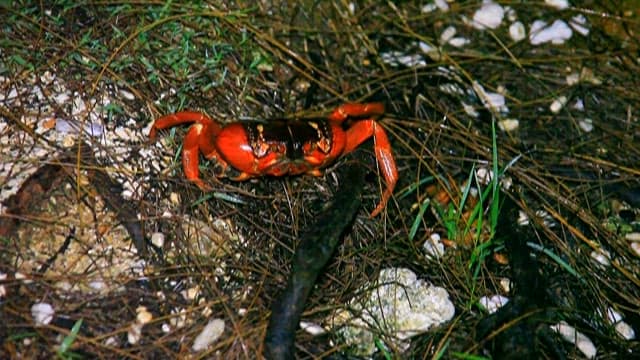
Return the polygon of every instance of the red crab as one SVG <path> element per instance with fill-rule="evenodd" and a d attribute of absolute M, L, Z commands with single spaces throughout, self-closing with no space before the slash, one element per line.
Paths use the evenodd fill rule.
<path fill-rule="evenodd" d="M 150 139 L 154 140 L 159 130 L 186 123 L 195 123 L 189 130 L 185 138 L 182 153 L 182 162 L 186 178 L 205 191 L 211 189 L 199 178 L 199 150 L 208 159 L 213 160 L 222 170 L 218 177 L 227 177 L 233 180 L 240 181 L 265 175 L 279 176 L 308 173 L 319 177 L 322 169 L 341 156 L 352 151 L 367 139 L 373 137 L 375 155 L 386 184 L 386 188 L 377 207 L 371 213 L 372 217 L 378 215 L 385 207 L 388 200 L 392 195 L 398 176 L 395 162 L 387 135 L 382 127 L 372 118 L 383 114 L 384 106 L 380 103 L 350 103 L 339 106 L 325 119 L 259 122 L 235 122 L 225 125 L 221 125 L 201 112 L 184 111 L 164 116 L 154 122 L 149 134 Z M 346 119 L 354 119 L 349 127 L 343 128 Z"/>

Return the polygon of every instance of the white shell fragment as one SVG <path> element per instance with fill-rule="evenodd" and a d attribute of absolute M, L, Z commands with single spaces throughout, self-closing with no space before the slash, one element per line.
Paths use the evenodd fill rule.
<path fill-rule="evenodd" d="M 53 319 L 55 312 L 51 304 L 45 303 L 35 303 L 31 308 L 31 312 L 34 322 L 36 326 L 41 325 L 46 325 L 50 323 Z"/>
<path fill-rule="evenodd" d="M 220 338 L 224 331 L 225 325 L 224 320 L 220 319 L 211 319 L 208 323 L 202 330 L 195 339 L 191 349 L 195 352 L 205 350 L 207 347 Z"/>
<path fill-rule="evenodd" d="M 574 344 L 585 356 L 586 358 L 591 359 L 596 357 L 597 351 L 596 347 L 590 339 L 585 335 L 579 332 L 573 327 L 564 321 L 562 321 L 557 324 L 549 327 L 553 330 L 558 333 L 567 341 Z"/>

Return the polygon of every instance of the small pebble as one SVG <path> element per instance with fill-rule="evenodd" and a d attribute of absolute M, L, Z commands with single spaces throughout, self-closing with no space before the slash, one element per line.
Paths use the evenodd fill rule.
<path fill-rule="evenodd" d="M 518 21 L 513 23 L 512 23 L 509 28 L 509 34 L 513 41 L 518 42 L 526 38 L 526 30 L 522 22 Z"/>
<path fill-rule="evenodd" d="M 308 333 L 315 336 L 324 334 L 326 331 L 323 327 L 315 323 L 314 323 L 302 321 L 300 323 L 300 328 L 307 332 Z"/>
<path fill-rule="evenodd" d="M 491 315 L 503 306 L 507 304 L 510 299 L 506 297 L 501 295 L 494 295 L 490 297 L 484 296 L 479 299 L 479 302 Z"/>
<path fill-rule="evenodd" d="M 132 324 L 127 333 L 127 339 L 129 344 L 134 345 L 138 343 L 140 341 L 143 324 L 137 323 L 133 323 L 135 324 Z"/>
<path fill-rule="evenodd" d="M 498 127 L 502 130 L 508 132 L 514 131 L 515 130 L 519 128 L 519 120 L 517 119 L 505 119 L 498 121 Z"/>
<path fill-rule="evenodd" d="M 195 339 L 191 349 L 196 352 L 204 350 L 210 345 L 214 342 L 223 334 L 225 326 L 224 320 L 220 319 L 211 319 L 208 323 L 202 330 Z"/>
<path fill-rule="evenodd" d="M 151 243 L 155 246 L 159 248 L 162 248 L 164 245 L 165 240 L 165 236 L 163 233 L 159 232 L 154 232 L 151 236 Z"/>
<path fill-rule="evenodd" d="M 592 119 L 588 118 L 584 118 L 586 119 L 583 119 L 578 122 L 579 127 L 585 132 L 591 132 L 594 128 L 593 122 Z"/>
<path fill-rule="evenodd" d="M 627 340 L 634 340 L 635 338 L 635 332 L 633 328 L 630 325 L 623 321 L 620 321 L 615 325 L 615 329 L 618 334 L 623 338 Z"/>
<path fill-rule="evenodd" d="M 592 259 L 593 259 L 600 264 L 604 266 L 609 266 L 610 264 L 610 254 L 608 251 L 601 249 L 596 250 L 592 251 L 590 255 Z"/>
<path fill-rule="evenodd" d="M 568 0 L 545 0 L 545 4 L 546 4 L 554 8 L 561 10 L 568 8 L 570 6 Z"/>
<path fill-rule="evenodd" d="M 563 95 L 554 100 L 550 106 L 550 111 L 555 114 L 559 113 L 561 109 L 565 106 L 568 100 L 566 96 Z"/>
<path fill-rule="evenodd" d="M 481 30 L 489 28 L 490 29 L 495 29 L 499 27 L 502 22 L 504 15 L 504 10 L 502 6 L 490 0 L 484 0 L 482 5 L 480 9 L 475 12 L 473 16 L 472 26 L 476 28 Z"/>
<path fill-rule="evenodd" d="M 36 326 L 39 325 L 46 325 L 50 323 L 53 319 L 55 312 L 51 304 L 45 303 L 35 303 L 31 308 L 31 313 L 34 320 Z"/>
<path fill-rule="evenodd" d="M 567 341 L 576 345 L 577 348 L 584 354 L 586 358 L 591 359 L 596 357 L 597 351 L 596 347 L 590 339 L 583 334 L 579 332 L 573 327 L 564 321 L 562 321 L 555 325 L 549 326 L 552 330 L 558 333 Z"/>
<path fill-rule="evenodd" d="M 146 324 L 150 322 L 153 318 L 153 316 L 148 310 L 145 306 L 138 306 L 136 310 L 137 313 L 136 318 L 137 323 L 142 324 Z"/>
<path fill-rule="evenodd" d="M 640 242 L 640 232 L 632 232 L 627 234 L 626 233 L 625 238 L 626 240 L 636 242 Z"/>

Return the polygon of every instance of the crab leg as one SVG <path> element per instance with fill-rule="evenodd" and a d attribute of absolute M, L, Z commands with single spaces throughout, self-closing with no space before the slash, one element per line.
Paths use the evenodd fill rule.
<path fill-rule="evenodd" d="M 199 150 L 208 158 L 215 158 L 220 162 L 219 156 L 212 142 L 221 129 L 220 125 L 204 114 L 199 112 L 184 111 L 164 116 L 155 121 L 149 133 L 149 137 L 153 142 L 157 135 L 157 131 L 177 125 L 195 123 L 188 131 L 183 144 L 182 158 L 183 170 L 187 179 L 191 181 L 204 191 L 209 190 L 210 187 L 201 180 L 199 176 Z M 227 164 L 220 164 L 224 166 Z"/>
<path fill-rule="evenodd" d="M 205 114 L 200 112 L 188 111 L 183 111 L 177 113 L 166 115 L 157 119 L 153 124 L 149 133 L 149 137 L 151 141 L 155 140 L 158 130 L 160 130 L 178 125 L 194 123 L 197 123 L 202 125 L 215 136 L 221 129 L 220 125 L 218 124 Z"/>
<path fill-rule="evenodd" d="M 347 103 L 349 104 L 344 104 L 336 108 L 328 117 L 329 120 L 333 122 L 342 122 L 350 117 L 356 117 L 369 116 L 382 115 L 384 112 L 384 105 L 381 103 Z"/>
<path fill-rule="evenodd" d="M 375 120 L 371 119 L 357 121 L 351 128 L 346 131 L 346 142 L 344 154 L 352 151 L 369 138 L 373 136 L 375 156 L 386 184 L 386 188 L 381 197 L 380 202 L 371 214 L 371 218 L 377 216 L 385 207 L 392 194 L 398 179 L 398 173 L 394 158 L 391 150 L 391 146 L 385 131 Z"/>

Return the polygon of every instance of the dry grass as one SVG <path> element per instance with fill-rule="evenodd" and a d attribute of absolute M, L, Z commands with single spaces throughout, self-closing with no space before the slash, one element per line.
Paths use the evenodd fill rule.
<path fill-rule="evenodd" d="M 639 14 L 635 9 L 626 14 L 617 1 L 606 2 L 601 8 L 558 11 L 544 6 L 511 4 L 525 24 L 541 17 L 551 19 L 584 15 L 592 26 L 587 37 L 576 35 L 564 46 L 532 46 L 527 40 L 512 44 L 505 25 L 494 31 L 480 32 L 461 23 L 460 14 L 470 17 L 479 5 L 455 2 L 449 12 L 422 13 L 417 5 L 363 0 L 350 14 L 347 2 L 247 2 L 187 5 L 141 1 L 131 5 L 63 2 L 43 9 L 38 2 L 0 6 L 3 38 L 0 42 L 1 135 L 11 152 L 2 151 L 0 162 L 7 164 L 4 192 L 12 181 L 64 155 L 87 146 L 95 151 L 100 167 L 131 190 L 147 235 L 160 230 L 167 238 L 162 260 L 150 261 L 144 271 L 105 273 L 98 259 L 121 257 L 111 252 L 90 253 L 97 242 L 134 252 L 129 240 L 99 200 L 101 195 L 86 182 L 83 159 L 64 164 L 70 170 L 63 206 L 57 192 L 29 205 L 29 216 L 21 219 L 16 237 L 0 239 L 0 272 L 9 275 L 2 283 L 8 293 L 0 298 L 0 354 L 30 358 L 49 357 L 79 318 L 83 326 L 66 357 L 105 358 L 175 358 L 180 357 L 253 358 L 260 352 L 271 301 L 284 285 L 296 239 L 338 186 L 330 168 L 322 178 L 300 177 L 234 183 L 212 181 L 217 195 L 208 199 L 184 180 L 177 156 L 185 129 L 165 133 L 159 146 L 145 143 L 145 129 L 155 117 L 184 108 L 201 109 L 223 122 L 241 119 L 322 115 L 345 101 L 383 101 L 388 113 L 381 122 L 392 139 L 401 177 L 394 198 L 381 218 L 367 217 L 379 199 L 382 183 L 370 180 L 360 215 L 319 281 L 306 310 L 305 320 L 321 323 L 331 311 L 349 301 L 382 267 L 403 266 L 449 291 L 456 306 L 456 320 L 416 338 L 405 356 L 430 357 L 446 343 L 445 358 L 484 353 L 472 336 L 482 316 L 475 306 L 480 296 L 500 292 L 499 280 L 510 272 L 491 258 L 502 250 L 502 238 L 481 244 L 493 231 L 488 221 L 480 234 L 452 248 L 439 260 L 427 260 L 420 247 L 434 231 L 445 235 L 452 224 L 429 210 L 420 218 L 417 209 L 428 196 L 427 185 L 436 184 L 445 190 L 449 178 L 461 184 L 476 167 L 492 167 L 492 119 L 518 118 L 520 126 L 516 132 L 496 131 L 499 169 L 520 156 L 507 172 L 529 215 L 544 208 L 557 226 L 538 226 L 537 244 L 559 257 L 570 268 L 539 251 L 540 274 L 563 303 L 555 316 L 582 320 L 574 325 L 596 342 L 601 358 L 614 358 L 627 349 L 640 352 L 639 342 L 623 340 L 597 313 L 613 306 L 640 332 L 640 263 L 623 234 L 638 230 L 638 209 L 623 204 L 636 202 L 640 159 L 638 112 L 640 81 L 638 59 Z M 29 283 L 14 276 L 28 258 L 31 244 L 65 239 L 72 226 L 81 253 L 94 255 L 90 264 L 69 274 L 38 272 L 38 268 L 62 246 L 52 246 L 28 271 Z M 66 149 L 63 136 L 42 127 L 44 119 L 77 119 L 79 126 L 97 122 L 105 124 L 103 137 L 76 136 Z M 298 355 L 302 358 L 346 352 L 344 347 L 330 345 L 333 333 L 317 337 L 298 331 Z M 191 342 L 207 322 L 205 315 L 226 320 L 224 336 L 204 353 L 191 354 Z M 437 60 L 420 53 L 417 42 L 437 44 L 441 32 L 451 24 L 472 43 L 463 48 L 442 46 Z M 475 81 L 493 93 L 505 87 L 509 116 L 488 111 L 471 89 Z M 60 288 L 60 282 L 75 283 L 98 272 L 111 287 L 107 292 Z M 52 324 L 34 328 L 30 307 L 37 302 L 52 303 L 58 316 Z M 394 66 L 382 60 L 391 51 L 422 55 L 426 65 L 419 67 Z M 140 342 L 129 344 L 126 337 L 143 305 L 155 317 L 144 326 Z M 610 254 L 611 266 L 599 267 L 589 255 L 602 248 Z M 563 95 L 568 104 L 556 114 L 549 110 L 550 104 Z M 554 342 L 570 358 L 581 356 L 570 344 Z M 583 73 L 581 82 L 567 86 L 566 75 Z M 33 228 L 49 226 L 50 233 L 34 238 Z M 480 113 L 476 118 L 463 111 L 463 102 Z M 592 120 L 593 131 L 584 131 L 580 122 Z M 56 101 L 61 85 L 70 99 Z M 195 298 L 180 292 L 197 288 Z M 541 352 L 546 356 L 553 354 L 548 345 Z M 450 189 L 455 204 L 461 195 Z M 581 98 L 584 110 L 572 106 Z M 62 251 L 54 262 L 70 256 Z M 42 79 L 47 72 L 58 80 Z M 118 131 L 129 135 L 109 138 Z"/>

